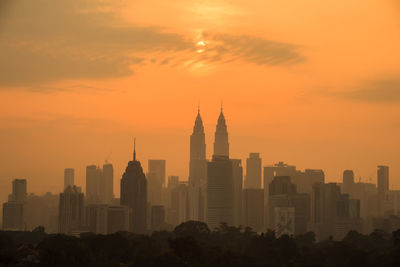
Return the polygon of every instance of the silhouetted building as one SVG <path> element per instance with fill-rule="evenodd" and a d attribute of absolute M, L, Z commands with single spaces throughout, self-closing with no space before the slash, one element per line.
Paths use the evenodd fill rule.
<path fill-rule="evenodd" d="M 207 178 L 207 172 L 206 149 L 204 129 L 202 120 L 200 114 L 200 110 L 198 112 L 193 129 L 193 133 L 190 137 L 190 155 L 189 178 L 189 219 L 199 221 L 204 221 L 206 212 L 205 207 L 205 201 Z"/>
<path fill-rule="evenodd" d="M 382 195 L 388 193 L 389 191 L 389 167 L 387 166 L 378 166 L 377 174 L 378 194 Z"/>
<path fill-rule="evenodd" d="M 24 218 L 24 203 L 20 202 L 13 201 L 9 202 L 3 203 L 3 230 L 23 230 L 25 229 Z"/>
<path fill-rule="evenodd" d="M 110 234 L 115 233 L 121 231 L 129 231 L 130 227 L 130 221 L 129 219 L 130 215 L 129 208 L 130 207 L 117 205 L 113 205 L 108 207 L 107 233 Z"/>
<path fill-rule="evenodd" d="M 243 226 L 252 228 L 255 232 L 262 232 L 265 230 L 264 227 L 264 194 L 263 189 L 244 189 L 243 192 L 242 207 L 243 205 L 242 212 L 242 218 Z"/>
<path fill-rule="evenodd" d="M 87 166 L 86 171 L 86 202 L 89 204 L 110 204 L 113 198 L 113 167 L 111 163 L 107 163 L 103 165 L 103 169 L 97 166 L 93 165 Z"/>
<path fill-rule="evenodd" d="M 242 223 L 242 205 L 243 187 L 242 189 L 243 181 L 243 170 L 242 166 L 241 161 L 240 159 L 230 159 L 232 165 L 233 199 L 233 205 L 232 203 L 233 210 L 233 226 L 239 227 Z"/>
<path fill-rule="evenodd" d="M 84 225 L 84 194 L 80 192 L 80 190 L 75 186 L 71 187 L 67 187 L 63 193 L 60 193 L 59 208 L 59 233 L 69 233 L 72 231 L 79 231 L 83 229 Z"/>
<path fill-rule="evenodd" d="M 354 174 L 352 170 L 345 170 L 343 173 L 343 193 L 348 194 L 352 194 L 352 193 L 354 190 Z"/>
<path fill-rule="evenodd" d="M 162 205 L 163 203 L 162 194 L 163 196 L 163 186 L 165 182 L 166 174 L 166 161 L 164 160 L 149 160 L 148 163 L 148 200 L 151 205 Z"/>
<path fill-rule="evenodd" d="M 160 205 L 156 205 L 151 207 L 151 230 L 154 231 L 159 231 L 164 230 L 166 226 L 165 217 L 165 207 Z"/>
<path fill-rule="evenodd" d="M 147 230 L 146 224 L 147 216 L 146 218 L 147 200 L 147 181 L 145 175 L 141 166 L 140 162 L 136 160 L 136 153 L 134 148 L 133 160 L 129 162 L 123 175 L 121 181 L 121 196 L 120 200 L 121 204 L 129 207 L 131 212 L 129 222 L 130 220 L 130 231 L 140 234 L 145 234 Z"/>
<path fill-rule="evenodd" d="M 101 204 L 100 190 L 100 186 L 102 178 L 102 172 L 100 168 L 94 165 L 90 165 L 86 167 L 86 202 L 89 204 Z"/>
<path fill-rule="evenodd" d="M 226 156 L 220 156 L 214 155 L 212 161 L 208 162 L 207 177 L 207 203 L 208 209 L 207 220 L 208 226 L 212 229 L 219 226 L 223 222 L 233 226 L 234 222 L 234 208 L 233 203 L 234 197 L 233 172 L 232 161 Z"/>
<path fill-rule="evenodd" d="M 14 179 L 12 182 L 12 194 L 10 195 L 9 196 L 8 200 L 10 201 L 23 202 L 23 204 L 26 200 L 27 196 L 27 183 L 26 179 Z"/>
<path fill-rule="evenodd" d="M 12 182 L 12 193 L 8 197 L 8 202 L 3 203 L 3 230 L 23 230 L 26 228 L 25 219 L 25 208 L 27 196 L 27 183 L 26 179 L 14 179 Z"/>
<path fill-rule="evenodd" d="M 58 219 L 59 199 L 59 195 L 48 192 L 46 194 L 42 195 L 29 194 L 26 201 L 25 210 L 25 214 L 26 230 L 32 230 L 39 226 L 43 226 L 47 233 L 54 233 L 58 232 Z"/>
<path fill-rule="evenodd" d="M 377 175 L 378 204 L 378 216 L 384 216 L 387 212 L 389 197 L 388 198 L 389 188 L 389 167 L 387 166 L 378 166 Z"/>
<path fill-rule="evenodd" d="M 278 235 L 285 234 L 291 234 L 296 235 L 303 234 L 307 232 L 310 219 L 310 195 L 305 193 L 297 193 L 296 189 L 296 185 L 291 182 L 291 176 L 276 176 L 270 184 L 269 190 L 268 213 L 268 224 L 270 229 L 274 229 Z"/>
<path fill-rule="evenodd" d="M 189 216 L 188 198 L 189 196 L 187 183 L 183 182 L 180 182 L 179 184 L 172 188 L 171 193 L 171 209 L 168 216 L 168 223 L 172 225 L 178 225 L 183 222 L 187 221 Z"/>
<path fill-rule="evenodd" d="M 113 165 L 110 163 L 105 163 L 107 164 L 103 164 L 102 179 L 102 183 L 100 187 L 100 195 L 102 202 L 106 204 L 110 204 L 114 196 L 113 185 L 113 180 L 114 176 Z"/>
<path fill-rule="evenodd" d="M 229 149 L 228 134 L 226 122 L 223 113 L 222 107 L 221 106 L 221 111 L 218 120 L 215 133 L 214 148 L 214 154 L 212 155 L 220 156 L 224 156 L 229 157 Z"/>
<path fill-rule="evenodd" d="M 87 206 L 86 205 L 85 219 L 86 217 L 85 224 L 85 225 L 88 231 L 93 233 L 106 235 L 108 232 L 107 226 L 108 216 L 108 205 L 104 204 L 91 204 Z"/>
<path fill-rule="evenodd" d="M 260 189 L 261 187 L 261 179 L 262 165 L 262 161 L 259 153 L 250 153 L 249 158 L 247 158 L 246 163 L 246 171 L 245 188 L 251 188 Z"/>
<path fill-rule="evenodd" d="M 64 170 L 64 190 L 69 186 L 74 186 L 74 169 L 72 168 L 67 168 L 65 169 Z"/>

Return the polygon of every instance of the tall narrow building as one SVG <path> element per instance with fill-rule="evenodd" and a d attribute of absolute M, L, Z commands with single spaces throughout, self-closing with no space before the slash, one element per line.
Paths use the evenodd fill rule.
<path fill-rule="evenodd" d="M 193 133 L 190 137 L 190 155 L 189 178 L 189 218 L 192 220 L 201 221 L 205 221 L 205 201 L 207 178 L 206 146 L 205 141 L 205 136 L 203 124 L 200 114 L 200 109 L 198 112 L 193 129 Z"/>
<path fill-rule="evenodd" d="M 128 165 L 122 177 L 121 182 L 120 204 L 130 207 L 130 231 L 140 234 L 145 234 L 147 229 L 146 228 L 146 219 L 147 197 L 147 181 L 145 175 L 141 166 L 140 162 L 136 160 L 136 152 L 134 147 L 133 160 L 129 161 Z"/>
<path fill-rule="evenodd" d="M 262 164 L 262 160 L 259 153 L 250 153 L 249 158 L 247 158 L 246 163 L 246 171 L 245 188 L 256 189 L 260 189 L 261 187 L 261 180 Z"/>
<path fill-rule="evenodd" d="M 222 108 L 221 106 L 221 111 L 218 120 L 216 128 L 214 144 L 214 154 L 212 155 L 219 156 L 224 156 L 229 157 L 229 148 L 228 135 L 226 123 Z"/>
<path fill-rule="evenodd" d="M 166 160 L 159 160 L 149 159 L 148 162 L 148 172 L 147 177 L 148 185 L 147 183 L 148 195 L 148 200 L 151 205 L 164 205 L 162 195 L 163 197 L 163 186 L 165 185 L 166 173 Z"/>
<path fill-rule="evenodd" d="M 64 190 L 69 186 L 73 187 L 74 183 L 74 169 L 72 168 L 68 168 L 64 169 Z"/>

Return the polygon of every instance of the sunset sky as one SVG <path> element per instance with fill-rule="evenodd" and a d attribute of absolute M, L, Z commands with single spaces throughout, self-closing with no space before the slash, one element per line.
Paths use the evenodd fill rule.
<path fill-rule="evenodd" d="M 301 168 L 324 169 L 327 181 L 341 181 L 342 170 L 353 169 L 358 180 L 376 182 L 376 165 L 390 165 L 390 188 L 400 189 L 400 0 L 351 0 L 347 1 L 319 0 L 252 0 L 168 0 L 125 1 L 95 0 L 56 1 L 52 0 L 1 0 L 0 6 L 0 196 L 4 201 L 11 189 L 11 179 L 28 178 L 28 192 L 43 193 L 49 191 L 59 194 L 63 185 L 63 168 L 76 168 L 76 184 L 85 188 L 85 165 L 112 162 L 115 168 L 114 191 L 118 197 L 121 175 L 132 156 L 133 138 L 137 139 L 137 156 L 146 171 L 148 159 L 167 159 L 167 175 L 179 175 L 181 180 L 188 180 L 189 139 L 199 104 L 206 132 L 207 154 L 211 158 L 215 127 L 222 100 L 229 133 L 231 157 L 244 160 L 250 152 L 260 152 L 264 166 L 283 161 Z"/>

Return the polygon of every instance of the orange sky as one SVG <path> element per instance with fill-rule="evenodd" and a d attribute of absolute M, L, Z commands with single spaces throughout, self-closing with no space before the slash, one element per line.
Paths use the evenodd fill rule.
<path fill-rule="evenodd" d="M 48 191 L 58 192 L 62 189 L 64 167 L 74 167 L 77 173 L 76 183 L 85 186 L 85 165 L 102 164 L 106 158 L 115 165 L 115 193 L 119 195 L 119 179 L 131 155 L 133 136 L 137 138 L 138 157 L 147 171 L 147 159 L 167 159 L 167 175 L 178 175 L 186 181 L 188 173 L 189 139 L 199 102 L 206 132 L 207 154 L 211 156 L 215 126 L 222 99 L 229 130 L 232 157 L 245 159 L 249 152 L 261 152 L 264 166 L 283 160 L 300 168 L 323 168 L 328 181 L 338 181 L 344 169 L 351 169 L 365 181 L 376 179 L 376 164 L 389 164 L 392 187 L 398 189 L 400 185 L 400 51 L 400 2 L 396 0 L 347 1 L 319 0 L 246 1 L 197 1 L 191 0 L 159 1 L 100 1 L 4 0 L 0 5 L 0 192 L 3 200 L 9 192 L 11 179 L 27 177 L 29 190 L 40 193 Z"/>

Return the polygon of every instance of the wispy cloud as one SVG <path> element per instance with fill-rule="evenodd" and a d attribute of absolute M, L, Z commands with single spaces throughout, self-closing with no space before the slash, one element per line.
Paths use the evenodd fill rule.
<path fill-rule="evenodd" d="M 203 53 L 197 53 L 195 41 L 181 34 L 172 33 L 161 27 L 150 27 L 127 24 L 120 19 L 115 11 L 115 4 L 111 1 L 95 1 L 87 0 L 65 1 L 43 0 L 3 0 L 1 8 L 6 11 L 1 12 L 0 21 L 0 88 L 25 87 L 49 88 L 46 84 L 62 80 L 111 78 L 127 76 L 133 74 L 134 68 L 144 64 L 155 64 L 174 66 L 183 66 L 185 62 L 216 64 L 237 61 L 242 61 L 259 65 L 288 65 L 303 62 L 304 58 L 296 45 L 283 43 L 244 35 L 239 36 L 207 32 L 202 34 L 207 42 Z"/>
<path fill-rule="evenodd" d="M 302 97 L 308 97 L 310 94 L 349 100 L 353 101 L 375 103 L 400 103 L 400 78 L 392 78 L 390 79 L 380 79 L 362 82 L 360 85 L 355 88 L 345 91 L 334 91 L 331 89 L 319 90 L 309 94 L 306 94 Z"/>

